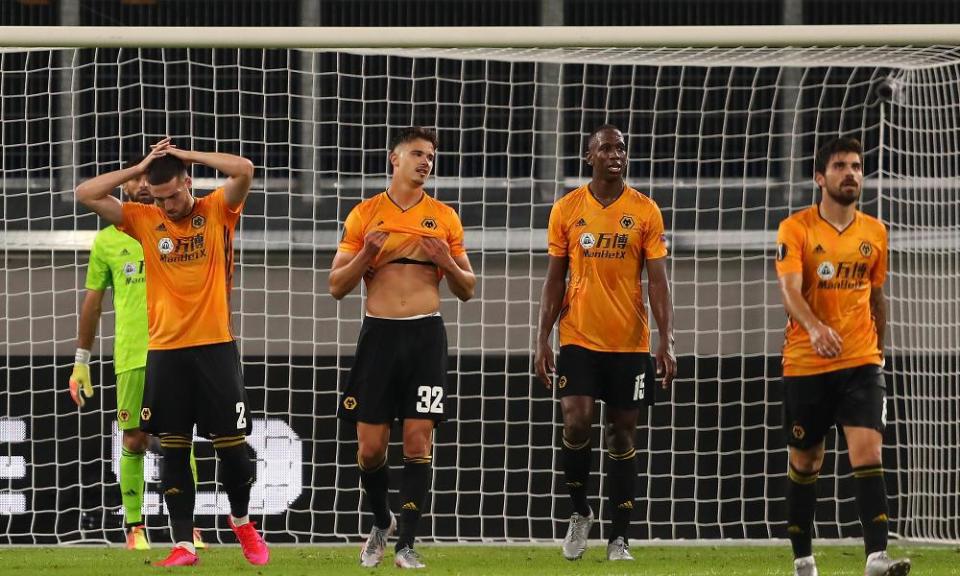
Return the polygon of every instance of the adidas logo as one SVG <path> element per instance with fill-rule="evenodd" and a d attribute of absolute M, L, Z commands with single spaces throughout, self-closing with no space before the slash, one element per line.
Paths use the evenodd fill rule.
<path fill-rule="evenodd" d="M 121 251 L 120 256 L 127 256 L 129 255 L 129 251 L 125 248 Z"/>
<path fill-rule="evenodd" d="M 819 244 L 815 246 L 814 253 L 817 254 L 821 254 L 825 253 L 825 249 Z"/>
<path fill-rule="evenodd" d="M 632 510 L 634 507 L 633 501 L 626 501 L 622 503 L 621 503 L 617 506 L 619 510 L 620 509 L 628 510 Z"/>
<path fill-rule="evenodd" d="M 418 506 L 413 502 L 411 501 L 404 504 L 403 503 L 402 509 L 405 510 L 418 511 Z"/>
<path fill-rule="evenodd" d="M 155 230 L 157 231 L 166 232 L 167 230 L 164 223 L 162 223 L 158 225 Z"/>
<path fill-rule="evenodd" d="M 586 222 L 584 218 L 580 218 L 575 224 L 575 227 L 582 227 L 586 226 Z"/>

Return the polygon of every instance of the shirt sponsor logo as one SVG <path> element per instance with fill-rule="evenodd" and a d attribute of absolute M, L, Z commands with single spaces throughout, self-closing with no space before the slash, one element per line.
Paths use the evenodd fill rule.
<path fill-rule="evenodd" d="M 626 248 L 629 242 L 629 238 L 628 234 L 624 234 L 604 232 L 597 235 L 587 232 L 581 235 L 579 242 L 584 251 L 583 258 L 624 259 L 626 255 Z"/>
<path fill-rule="evenodd" d="M 177 239 L 175 243 L 171 242 L 170 249 L 166 252 L 162 251 L 161 262 L 167 263 L 184 262 L 198 260 L 206 256 L 205 240 L 203 232 L 190 237 Z"/>
<path fill-rule="evenodd" d="M 136 273 L 137 269 L 137 265 L 131 262 L 126 262 L 123 266 L 123 274 L 128 277 L 132 276 Z"/>

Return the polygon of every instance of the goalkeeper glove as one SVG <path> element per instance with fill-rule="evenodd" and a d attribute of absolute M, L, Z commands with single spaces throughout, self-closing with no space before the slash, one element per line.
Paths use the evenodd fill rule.
<path fill-rule="evenodd" d="M 90 377 L 89 363 L 91 354 L 88 350 L 77 348 L 74 367 L 69 380 L 69 391 L 72 399 L 79 407 L 83 407 L 85 403 L 84 396 L 88 398 L 93 396 L 94 392 Z"/>

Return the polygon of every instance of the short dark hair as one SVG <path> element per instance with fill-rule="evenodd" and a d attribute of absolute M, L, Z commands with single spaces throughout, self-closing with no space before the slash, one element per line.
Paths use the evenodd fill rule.
<path fill-rule="evenodd" d="M 863 151 L 861 143 L 858 139 L 851 137 L 841 136 L 828 141 L 817 151 L 815 159 L 815 173 L 825 174 L 829 162 L 831 157 L 838 153 L 847 152 L 857 153 L 862 162 L 863 156 Z"/>
<path fill-rule="evenodd" d="M 437 151 L 439 143 L 437 133 L 432 128 L 417 126 L 413 126 L 402 129 L 396 133 L 390 142 L 389 152 L 392 152 L 401 144 L 415 140 L 420 139 L 430 142 Z"/>
<path fill-rule="evenodd" d="M 186 167 L 182 160 L 172 155 L 168 154 L 153 160 L 146 169 L 148 183 L 152 185 L 159 185 L 168 182 L 175 177 L 182 177 L 186 175 Z"/>
<path fill-rule="evenodd" d="M 134 155 L 131 155 L 127 157 L 123 164 L 123 168 L 130 168 L 136 166 L 142 162 L 145 157 L 143 154 L 138 154 Z"/>
<path fill-rule="evenodd" d="M 607 131 L 616 131 L 621 132 L 618 126 L 613 124 L 607 123 L 599 126 L 594 129 L 589 135 L 587 139 L 586 145 L 588 149 L 595 138 L 601 133 Z"/>

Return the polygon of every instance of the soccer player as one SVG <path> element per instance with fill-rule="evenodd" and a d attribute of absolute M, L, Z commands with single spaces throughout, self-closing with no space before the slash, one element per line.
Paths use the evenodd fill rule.
<path fill-rule="evenodd" d="M 250 161 L 236 155 L 180 150 L 166 138 L 157 143 L 139 165 L 98 176 L 77 188 L 78 200 L 140 242 L 143 248 L 146 276 L 149 338 L 144 395 L 140 417 L 142 430 L 159 436 L 165 459 L 162 481 L 175 547 L 159 566 L 193 565 L 199 561 L 192 539 L 195 492 L 189 464 L 194 424 L 200 434 L 211 438 L 221 465 L 220 479 L 232 508 L 227 523 L 233 529 L 250 564 L 266 565 L 270 552 L 248 516 L 250 489 L 255 480 L 255 464 L 251 461 L 245 437 L 249 430 L 249 416 L 238 351 L 231 331 L 229 298 L 232 284 L 234 230 L 250 188 L 254 169 Z M 203 198 L 194 198 L 186 166 L 195 162 L 209 166 L 229 176 L 223 186 Z M 113 188 L 144 173 L 154 204 L 122 203 L 109 193 Z"/>
<path fill-rule="evenodd" d="M 816 483 L 824 456 L 824 438 L 835 422 L 845 436 L 856 485 L 856 496 L 867 558 L 865 576 L 902 576 L 910 571 L 909 559 L 895 560 L 887 556 L 888 508 L 881 457 L 882 437 L 886 417 L 882 346 L 885 332 L 886 306 L 883 290 L 887 267 L 887 234 L 883 223 L 857 210 L 863 176 L 862 145 L 854 138 L 843 137 L 829 141 L 816 153 L 814 178 L 822 196 L 820 203 L 793 214 L 779 224 L 776 265 L 783 301 L 788 317 L 783 355 L 784 415 L 783 424 L 789 448 L 788 484 L 786 492 L 789 537 L 793 548 L 796 576 L 818 576 L 811 543 L 816 500 Z"/>
<path fill-rule="evenodd" d="M 392 420 L 401 419 L 403 430 L 403 462 L 399 531 L 395 549 L 395 565 L 401 568 L 421 568 L 425 566 L 414 549 L 416 530 L 430 483 L 433 429 L 444 417 L 447 363 L 447 338 L 440 312 L 439 282 L 445 275 L 449 289 L 463 302 L 472 298 L 476 281 L 463 244 L 463 228 L 455 210 L 428 195 L 423 188 L 432 171 L 438 143 L 434 130 L 413 126 L 402 130 L 391 141 L 389 158 L 393 171 L 389 189 L 355 206 L 345 221 L 343 236 L 331 266 L 328 290 L 338 300 L 347 295 L 364 279 L 367 288 L 366 309 L 352 369 L 338 408 L 339 417 L 356 423 L 360 476 L 375 523 L 360 553 L 360 564 L 369 568 L 378 565 L 397 522 L 388 505 L 387 450 Z"/>
<path fill-rule="evenodd" d="M 587 500 L 591 450 L 590 434 L 596 397 L 606 402 L 607 489 L 611 520 L 607 550 L 608 560 L 634 560 L 629 551 L 628 530 L 636 489 L 637 468 L 635 459 L 634 438 L 640 410 L 654 404 L 656 375 L 662 375 L 662 388 L 668 388 L 676 373 L 671 296 L 666 271 L 666 249 L 662 216 L 655 202 L 628 185 L 624 179 L 628 164 L 626 144 L 621 131 L 614 125 L 602 125 L 589 136 L 586 161 L 592 168 L 591 182 L 565 195 L 552 208 L 548 226 L 549 260 L 541 298 L 535 365 L 536 373 L 549 390 L 553 385 L 551 376 L 554 372 L 563 415 L 562 466 L 574 510 L 562 548 L 564 557 L 572 561 L 583 557 L 594 515 Z M 646 267 L 650 305 L 660 333 L 656 355 L 656 374 L 650 357 L 650 332 L 642 293 L 641 274 Z M 559 317 L 560 354 L 555 365 L 549 336 Z"/>
<path fill-rule="evenodd" d="M 86 279 L 86 292 L 78 323 L 78 344 L 73 371 L 69 380 L 69 391 L 74 402 L 81 408 L 85 405 L 85 397 L 92 397 L 94 393 L 89 367 L 90 353 L 102 310 L 102 301 L 107 288 L 112 287 L 114 294 L 115 320 L 114 365 L 117 387 L 117 411 L 118 427 L 122 433 L 122 445 L 119 480 L 127 533 L 126 544 L 128 549 L 145 550 L 150 549 L 142 516 L 144 485 L 144 455 L 149 443 L 149 436 L 140 429 L 140 415 L 143 392 L 147 351 L 147 311 L 143 253 L 139 242 L 110 225 L 97 233 L 91 250 Z M 121 184 L 124 195 L 129 201 L 145 204 L 154 204 L 143 174 Z M 204 547 L 199 530 L 195 529 L 193 536 L 195 547 Z M 127 167 L 137 166 L 144 158 L 138 157 L 128 162 Z M 191 470 L 196 484 L 196 465 L 191 452 Z"/>

